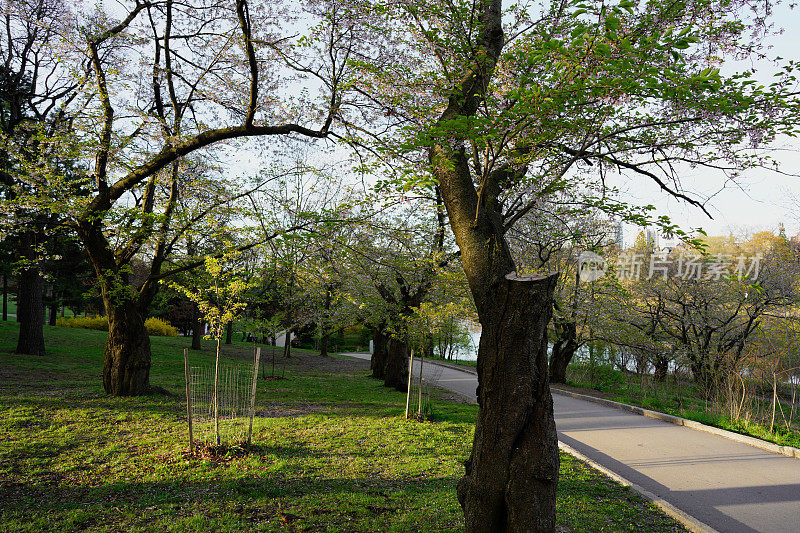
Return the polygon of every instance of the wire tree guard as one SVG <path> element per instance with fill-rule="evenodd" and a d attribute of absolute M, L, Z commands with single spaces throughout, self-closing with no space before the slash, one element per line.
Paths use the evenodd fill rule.
<path fill-rule="evenodd" d="M 409 376 L 407 393 L 405 414 L 406 418 L 412 417 L 421 420 L 427 419 L 432 417 L 431 388 L 437 385 L 442 373 L 443 368 L 439 365 L 429 363 L 425 364 L 424 357 L 415 358 L 413 349 L 410 354 L 409 367 Z"/>
<path fill-rule="evenodd" d="M 194 453 L 196 444 L 203 444 L 209 446 L 216 444 L 216 434 L 224 435 L 224 442 L 229 444 L 244 443 L 249 446 L 251 442 L 258 374 L 261 352 L 261 348 L 256 348 L 253 366 L 224 362 L 219 362 L 218 377 L 215 398 L 215 365 L 190 366 L 188 356 L 188 350 L 184 350 L 188 425 L 190 452 Z"/>

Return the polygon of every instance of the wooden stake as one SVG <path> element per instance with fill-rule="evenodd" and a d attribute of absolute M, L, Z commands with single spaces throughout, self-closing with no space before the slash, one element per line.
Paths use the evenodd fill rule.
<path fill-rule="evenodd" d="M 414 353 L 411 349 L 410 356 L 409 372 L 407 398 L 405 413 L 405 417 L 408 418 L 410 399 L 411 388 L 413 371 L 413 357 Z"/>
<path fill-rule="evenodd" d="M 186 389 L 187 407 L 188 427 L 189 435 L 190 453 L 194 454 L 193 433 L 193 426 L 192 407 L 190 383 L 190 375 L 188 353 L 188 349 L 184 348 L 185 370 L 185 377 Z"/>
<path fill-rule="evenodd" d="M 251 443 L 253 423 L 255 410 L 255 402 L 257 387 L 259 365 L 261 354 L 261 349 L 259 346 L 256 351 L 254 366 L 254 370 L 250 408 L 250 416 L 247 443 L 248 448 Z"/>

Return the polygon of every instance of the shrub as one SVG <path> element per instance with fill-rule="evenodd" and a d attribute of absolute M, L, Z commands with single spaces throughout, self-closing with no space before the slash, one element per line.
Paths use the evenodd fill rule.
<path fill-rule="evenodd" d="M 108 331 L 108 321 L 107 317 L 77 317 L 67 318 L 59 317 L 56 322 L 56 326 L 84 329 L 89 329 L 103 331 Z"/>
<path fill-rule="evenodd" d="M 108 331 L 108 317 L 84 317 L 58 318 L 56 322 L 56 326 L 104 331 Z M 144 325 L 150 335 L 157 336 L 175 337 L 179 335 L 177 329 L 166 321 L 155 317 L 151 317 L 146 320 Z"/>
<path fill-rule="evenodd" d="M 147 329 L 149 334 L 155 336 L 174 337 L 178 337 L 178 330 L 167 321 L 155 317 L 151 317 L 146 320 L 144 325 Z"/>

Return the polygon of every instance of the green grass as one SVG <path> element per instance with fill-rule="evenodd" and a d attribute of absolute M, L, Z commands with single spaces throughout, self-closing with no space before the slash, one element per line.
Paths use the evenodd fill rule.
<path fill-rule="evenodd" d="M 460 531 L 464 524 L 454 491 L 471 445 L 476 406 L 437 400 L 435 424 L 403 420 L 404 394 L 385 388 L 368 376 L 367 365 L 336 357 L 321 366 L 311 352 L 299 351 L 285 368 L 285 380 L 260 380 L 253 451 L 222 456 L 188 457 L 183 396 L 183 349 L 190 339 L 152 337 L 153 362 L 150 382 L 177 393 L 125 399 L 106 397 L 101 386 L 103 332 L 47 326 L 48 356 L 39 357 L 11 355 L 16 338 L 16 323 L 0 323 L 0 531 Z M 557 515 L 561 531 L 676 531 L 682 528 L 629 490 L 614 483 L 568 455 L 562 456 Z M 249 345 L 239 344 L 227 348 L 228 357 L 249 361 Z M 192 353 L 192 361 L 203 364 L 213 360 L 210 342 L 201 354 Z"/>
<path fill-rule="evenodd" d="M 7 303 L 7 314 L 16 316 L 17 310 L 17 306 L 15 296 L 9 293 Z M 69 308 L 65 308 L 65 316 L 68 317 L 75 316 L 74 312 Z M 13 317 L 9 317 L 12 322 L 16 319 Z M 60 317 L 60 309 L 58 314 Z M 0 302 L 0 306 L 3 304 Z"/>
<path fill-rule="evenodd" d="M 466 360 L 454 359 L 448 360 L 438 357 L 434 357 L 431 359 L 438 361 L 443 361 L 452 364 L 462 366 L 473 367 L 477 367 L 477 361 L 473 360 Z"/>
<path fill-rule="evenodd" d="M 7 311 L 9 315 L 16 315 L 17 308 L 16 301 L 13 296 L 10 294 L 8 295 L 7 304 Z M 0 302 L 0 307 L 2 304 L 2 302 Z"/>
<path fill-rule="evenodd" d="M 783 446 L 790 446 L 800 448 L 800 433 L 778 425 L 771 432 L 768 425 L 746 420 L 734 420 L 723 414 L 709 412 L 697 386 L 691 383 L 682 383 L 678 388 L 671 379 L 654 387 L 652 383 L 647 383 L 643 390 L 638 377 L 633 377 L 629 380 L 621 371 L 604 366 L 597 368 L 593 379 L 568 380 L 568 385 L 585 389 L 589 395 L 594 391 L 606 393 L 604 397 L 619 402 L 669 414 L 767 441 Z M 780 425 L 782 421 L 779 414 L 776 422 Z"/>

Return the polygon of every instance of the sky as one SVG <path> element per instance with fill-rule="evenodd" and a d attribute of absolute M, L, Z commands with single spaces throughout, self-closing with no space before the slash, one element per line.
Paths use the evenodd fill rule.
<path fill-rule="evenodd" d="M 685 230 L 701 227 L 710 235 L 743 235 L 757 231 L 769 230 L 776 231 L 780 223 L 784 224 L 788 235 L 800 234 L 800 178 L 792 175 L 800 176 L 800 139 L 782 139 L 774 147 L 774 158 L 779 161 L 782 174 L 761 169 L 755 169 L 745 172 L 736 184 L 729 183 L 720 173 L 704 170 L 688 170 L 680 177 L 683 188 L 702 200 L 709 199 L 705 205 L 713 218 L 709 218 L 702 210 L 675 199 L 660 191 L 656 185 L 646 180 L 620 178 L 618 182 L 609 181 L 623 192 L 623 200 L 640 205 L 653 204 L 656 208 L 656 214 L 670 216 L 671 220 Z M 784 32 L 766 39 L 770 55 L 794 60 L 800 47 L 800 7 L 792 9 L 787 5 L 776 6 L 773 22 Z M 231 167 L 243 173 L 254 173 L 261 163 L 258 151 L 245 149 L 235 153 L 227 152 Z M 764 82 L 770 82 L 775 67 L 765 62 L 756 65 L 756 78 Z M 625 225 L 624 232 L 626 244 L 632 243 L 641 228 Z M 101 0 L 110 13 L 121 13 L 118 0 Z"/>
<path fill-rule="evenodd" d="M 658 190 L 654 184 L 641 180 L 624 180 L 619 183 L 626 199 L 641 205 L 653 204 L 660 214 L 666 214 L 684 230 L 701 227 L 710 235 L 732 235 L 739 236 L 757 231 L 770 230 L 776 231 L 780 223 L 784 224 L 788 236 L 800 234 L 800 139 L 785 138 L 769 148 L 776 149 L 773 158 L 777 160 L 783 173 L 797 175 L 789 176 L 762 169 L 756 169 L 745 172 L 737 184 L 725 183 L 724 175 L 706 170 L 687 171 L 681 178 L 682 186 L 702 198 L 710 198 L 706 207 L 714 219 L 710 218 L 698 208 L 672 198 Z M 768 38 L 767 45 L 771 46 L 770 55 L 796 60 L 800 46 L 800 7 L 792 9 L 785 5 L 775 8 L 775 25 L 784 29 L 783 34 Z M 769 81 L 775 68 L 766 63 L 758 63 L 756 77 L 762 81 Z M 632 226 L 625 226 L 625 244 L 631 244 L 640 230 Z"/>

